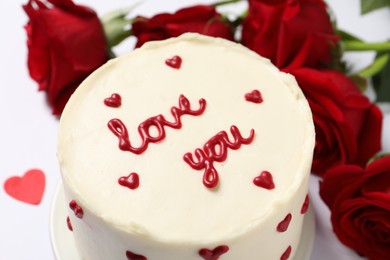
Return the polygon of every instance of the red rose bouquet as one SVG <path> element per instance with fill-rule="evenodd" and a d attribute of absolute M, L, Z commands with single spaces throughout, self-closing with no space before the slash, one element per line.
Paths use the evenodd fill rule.
<path fill-rule="evenodd" d="M 337 28 L 329 13 L 326 3 L 322 0 L 226 0 L 210 5 L 198 5 L 182 8 L 173 13 L 162 13 L 149 17 L 140 16 L 128 17 L 128 10 L 115 11 L 100 19 L 92 9 L 75 4 L 72 0 L 29 0 L 24 9 L 30 19 L 26 27 L 28 38 L 28 65 L 31 77 L 39 84 L 39 89 L 45 91 L 54 114 L 59 116 L 69 97 L 83 79 L 115 54 L 110 49 L 129 37 L 134 37 L 136 48 L 149 41 L 160 40 L 178 36 L 186 32 L 194 32 L 238 42 L 269 59 L 280 69 L 295 76 L 312 109 L 316 132 L 316 141 L 312 171 L 322 178 L 320 189 L 321 197 L 331 210 L 333 228 L 340 241 L 360 254 L 375 260 L 390 259 L 390 185 L 390 161 L 388 156 L 366 165 L 381 149 L 382 125 L 382 113 L 375 103 L 367 98 L 364 93 L 370 79 L 376 94 L 376 101 L 390 101 L 390 41 L 375 43 L 367 43 Z M 348 65 L 341 58 L 346 51 L 375 51 L 376 57 L 368 67 L 353 73 L 348 70 Z M 221 6 L 233 4 L 237 2 L 247 2 L 247 9 L 240 15 L 226 15 L 219 10 Z M 362 1 L 362 11 L 366 13 L 389 4 L 382 0 Z"/>

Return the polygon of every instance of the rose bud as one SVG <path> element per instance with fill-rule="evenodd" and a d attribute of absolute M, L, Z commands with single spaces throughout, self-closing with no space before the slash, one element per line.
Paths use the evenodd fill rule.
<path fill-rule="evenodd" d="M 217 12 L 214 6 L 202 5 L 197 5 L 178 10 L 178 11 L 173 14 L 164 13 L 158 14 L 150 18 L 138 16 L 132 26 L 133 31 L 133 35 L 137 37 L 136 47 L 141 47 L 146 41 L 161 40 L 172 37 L 176 37 L 186 32 L 193 32 L 211 36 L 224 38 L 232 41 L 234 37 L 233 32 L 233 28 L 223 16 Z"/>
<path fill-rule="evenodd" d="M 25 28 L 28 36 L 28 68 L 31 76 L 39 85 L 39 90 L 46 91 L 48 101 L 52 108 L 53 115 L 60 115 L 66 103 L 71 95 L 81 82 L 93 71 L 107 61 L 108 57 L 108 48 L 101 24 L 95 12 L 87 7 L 74 4 L 71 0 L 48 0 L 49 3 L 38 0 L 31 0 L 23 7 L 29 18 L 29 21 Z"/>
<path fill-rule="evenodd" d="M 359 166 L 353 165 L 343 165 L 330 169 L 324 176 L 323 180 L 320 184 L 320 195 L 331 211 L 331 220 L 334 231 L 340 241 L 360 254 L 372 260 L 381 260 L 390 259 L 390 156 L 385 156 L 369 164 L 365 169 Z"/>

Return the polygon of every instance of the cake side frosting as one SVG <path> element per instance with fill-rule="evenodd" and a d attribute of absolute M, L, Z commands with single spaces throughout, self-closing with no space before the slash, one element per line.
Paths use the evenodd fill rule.
<path fill-rule="evenodd" d="M 109 62 L 90 76 L 78 89 L 69 102 L 61 119 L 58 155 L 68 202 L 75 201 L 83 211 L 82 219 L 76 216 L 74 207 L 69 209 L 73 230 L 78 247 L 85 259 L 130 259 L 139 253 L 150 259 L 207 259 L 207 255 L 220 254 L 221 259 L 279 259 L 291 245 L 290 257 L 294 254 L 299 241 L 303 217 L 300 211 L 305 200 L 314 142 L 314 129 L 308 104 L 292 76 L 281 73 L 267 60 L 239 45 L 223 40 L 192 34 L 187 34 L 178 38 L 147 44 L 129 54 Z"/>

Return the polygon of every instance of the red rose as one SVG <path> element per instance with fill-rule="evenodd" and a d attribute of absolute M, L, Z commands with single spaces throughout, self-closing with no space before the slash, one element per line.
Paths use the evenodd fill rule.
<path fill-rule="evenodd" d="M 39 90 L 46 90 L 49 103 L 52 107 L 53 113 L 57 115 L 61 113 L 70 96 L 81 82 L 84 79 L 94 70 L 106 62 L 108 58 L 107 51 L 107 46 L 102 26 L 95 12 L 87 7 L 76 5 L 70 0 L 47 0 L 51 5 L 45 3 L 39 0 L 31 0 L 23 7 L 30 19 L 26 27 L 28 38 L 28 66 L 31 77 L 39 84 Z"/>
<path fill-rule="evenodd" d="M 224 38 L 229 40 L 233 40 L 233 30 L 229 22 L 222 17 L 213 6 L 200 5 L 190 7 L 181 9 L 173 14 L 164 13 L 153 16 L 149 19 L 144 17 L 137 17 L 132 25 L 133 35 L 137 37 L 136 47 L 142 46 L 145 42 L 166 39 L 172 37 L 176 37 L 186 32 L 193 32 L 211 36 Z"/>
<path fill-rule="evenodd" d="M 370 164 L 364 169 L 358 166 L 352 165 L 344 165 L 336 167 L 328 171 L 320 185 L 320 194 L 322 198 L 329 207 L 331 211 L 331 219 L 334 231 L 342 243 L 350 247 L 360 254 L 365 256 L 372 260 L 386 260 L 390 259 L 390 156 L 386 156 Z"/>
<path fill-rule="evenodd" d="M 314 173 L 321 174 L 332 166 L 343 164 L 356 164 L 361 166 L 365 166 L 368 160 L 380 150 L 381 144 L 382 114 L 378 107 L 370 102 L 358 89 L 354 82 L 342 73 L 336 71 L 326 70 L 321 71 L 307 68 L 300 68 L 289 72 L 295 76 L 298 83 L 307 98 L 312 111 L 316 132 L 316 142 L 312 170 Z"/>
<path fill-rule="evenodd" d="M 270 59 L 277 67 L 282 68 L 312 67 L 317 68 L 324 67 L 330 64 L 332 60 L 332 48 L 336 45 L 338 38 L 334 31 L 327 11 L 326 6 L 322 0 L 249 0 L 249 8 L 247 17 L 243 20 L 242 43 L 259 54 Z"/>

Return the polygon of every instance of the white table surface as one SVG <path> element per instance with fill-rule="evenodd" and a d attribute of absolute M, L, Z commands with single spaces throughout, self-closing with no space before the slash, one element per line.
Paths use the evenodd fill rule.
<path fill-rule="evenodd" d="M 0 260 L 47 260 L 54 259 L 50 244 L 49 231 L 49 216 L 52 199 L 60 177 L 56 156 L 56 144 L 58 125 L 58 119 L 51 115 L 50 109 L 45 102 L 45 93 L 37 91 L 37 84 L 30 79 L 26 64 L 27 51 L 26 44 L 26 35 L 23 29 L 27 19 L 21 7 L 28 0 L 0 0 L 0 48 L 1 52 L 0 65 L 0 76 L 2 80 L 0 84 L 0 225 Z M 353 33 L 369 41 L 380 41 L 390 38 L 390 10 L 377 11 L 363 17 L 359 15 L 359 0 L 328 0 L 341 28 Z M 311 177 L 310 194 L 317 221 L 312 260 L 325 260 L 329 259 L 346 260 L 362 259 L 339 243 L 332 232 L 329 220 L 329 212 L 318 196 L 318 181 L 317 177 Z M 46 178 L 46 186 L 42 202 L 36 206 L 22 203 L 8 196 L 3 189 L 4 182 L 11 176 L 22 176 L 28 169 L 38 168 L 45 172 Z M 150 15 L 163 11 L 172 11 L 184 6 L 183 1 L 177 0 L 146 0 L 134 10 L 134 14 Z M 78 0 L 77 3 L 81 3 L 91 6 L 100 16 L 113 9 L 130 5 L 137 1 L 127 0 Z M 383 146 L 386 151 L 390 151 L 390 106 L 387 106 L 383 132 L 384 134 Z M 362 67 L 372 59 L 373 55 L 369 53 L 361 55 L 348 55 L 349 59 L 354 61 L 356 68 Z M 131 50 L 133 42 L 127 41 L 115 50 L 120 54 Z M 185 0 L 185 6 L 195 3 L 210 3 L 215 1 L 207 0 Z"/>

